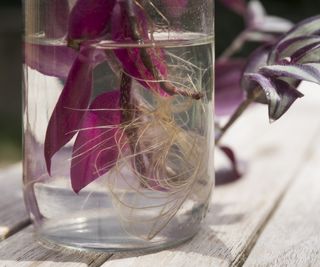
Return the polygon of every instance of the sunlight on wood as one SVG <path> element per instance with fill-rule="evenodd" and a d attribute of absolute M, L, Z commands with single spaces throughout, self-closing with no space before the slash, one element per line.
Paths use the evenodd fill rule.
<path fill-rule="evenodd" d="M 8 227 L 0 226 L 0 240 L 1 240 L 5 239 L 9 232 L 9 228 Z"/>
<path fill-rule="evenodd" d="M 29 266 L 46 267 L 87 267 L 88 265 L 84 263 L 66 262 L 60 262 L 40 261 L 16 261 L 4 260 L 0 260 L 0 266 L 11 267 L 29 267 Z"/>

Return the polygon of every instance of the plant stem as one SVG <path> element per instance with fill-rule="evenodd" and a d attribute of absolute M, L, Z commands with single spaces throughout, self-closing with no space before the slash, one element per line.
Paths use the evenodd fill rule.
<path fill-rule="evenodd" d="M 159 82 L 160 88 L 170 95 L 180 95 L 190 97 L 197 100 L 201 99 L 204 95 L 200 92 L 196 92 L 183 88 L 179 88 L 175 86 L 175 85 L 168 81 L 164 81 L 165 79 L 157 68 L 154 64 L 152 58 L 149 53 L 148 49 L 141 47 L 140 52 L 141 59 L 146 68 L 150 70 L 155 80 Z M 139 24 L 136 17 L 135 13 L 133 0 L 127 0 L 126 2 L 127 10 L 132 38 L 133 40 L 138 42 L 139 44 L 143 44 L 144 40 L 141 34 L 143 31 L 143 29 L 139 29 Z M 156 50 L 153 47 L 152 49 Z"/>
<path fill-rule="evenodd" d="M 127 135 L 129 145 L 133 156 L 134 156 L 134 169 L 140 174 L 144 175 L 146 171 L 144 162 L 143 157 L 140 152 L 140 146 L 138 142 L 138 134 L 137 127 L 133 123 L 137 116 L 138 109 L 136 107 L 132 102 L 131 96 L 132 78 L 124 73 L 122 73 L 120 88 L 120 104 L 122 111 L 122 122 L 124 126 L 126 137 Z"/>
<path fill-rule="evenodd" d="M 231 116 L 227 122 L 221 129 L 218 135 L 216 136 L 215 141 L 216 145 L 218 145 L 220 141 L 225 134 L 239 117 L 240 117 L 255 100 L 260 97 L 261 93 L 261 91 L 257 90 L 253 90 L 253 93 L 240 104 L 236 110 Z"/>
<path fill-rule="evenodd" d="M 234 40 L 231 44 L 222 54 L 219 58 L 219 60 L 225 60 L 229 58 L 241 49 L 245 42 L 247 38 L 248 31 L 246 30 L 245 30 L 239 34 Z"/>

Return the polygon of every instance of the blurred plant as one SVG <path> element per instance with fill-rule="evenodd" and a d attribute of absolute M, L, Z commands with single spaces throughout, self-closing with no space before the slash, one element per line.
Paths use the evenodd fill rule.
<path fill-rule="evenodd" d="M 216 116 L 230 115 L 226 124 L 222 126 L 216 122 L 216 143 L 219 147 L 220 142 L 225 133 L 250 105 L 255 102 L 268 105 L 270 122 L 280 118 L 298 98 L 304 95 L 297 89 L 302 80 L 320 84 L 320 16 L 313 17 L 300 22 L 295 26 L 288 20 L 281 18 L 267 15 L 265 10 L 259 0 L 251 0 L 248 4 L 243 0 L 220 0 L 221 3 L 243 17 L 246 27 L 216 61 Z M 246 42 L 257 42 L 261 45 L 246 59 L 235 57 L 236 53 L 240 51 Z M 221 148 L 233 166 L 234 174 L 236 178 L 240 176 L 234 154 L 231 149 Z"/>

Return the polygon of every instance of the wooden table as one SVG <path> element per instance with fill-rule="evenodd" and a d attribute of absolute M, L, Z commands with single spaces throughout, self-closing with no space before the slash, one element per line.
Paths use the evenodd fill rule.
<path fill-rule="evenodd" d="M 305 83 L 300 89 L 307 95 L 303 100 L 299 100 L 284 118 L 273 124 L 268 123 L 266 106 L 255 106 L 241 118 L 226 137 L 225 142 L 233 146 L 241 158 L 248 163 L 247 173 L 240 181 L 215 188 L 211 208 L 202 229 L 194 239 L 180 247 L 148 255 L 95 253 L 91 252 L 77 252 L 70 250 L 50 250 L 39 245 L 34 239 L 30 222 L 24 208 L 21 191 L 21 165 L 16 165 L 0 172 L 0 242 L 0 266 L 62 266 L 145 267 L 149 266 L 160 267 L 177 267 L 194 266 L 198 267 L 225 266 L 320 266 L 320 87 Z"/>

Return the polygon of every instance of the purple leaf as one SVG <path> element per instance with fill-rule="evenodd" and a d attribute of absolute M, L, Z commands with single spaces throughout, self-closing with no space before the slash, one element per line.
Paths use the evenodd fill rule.
<path fill-rule="evenodd" d="M 71 179 L 73 191 L 77 193 L 100 176 L 108 172 L 115 164 L 118 158 L 119 150 L 117 144 L 119 143 L 120 135 L 120 130 L 119 125 L 121 121 L 120 103 L 120 91 L 111 91 L 113 92 L 104 93 L 96 97 L 85 114 L 74 145 L 71 166 Z"/>
<path fill-rule="evenodd" d="M 307 81 L 320 84 L 320 63 L 310 63 L 306 64 L 302 64 L 282 65 L 276 65 L 266 66 L 262 68 L 261 68 L 260 72 L 267 76 L 272 77 L 292 78 L 293 79 L 303 81 Z"/>
<path fill-rule="evenodd" d="M 319 35 L 319 31 L 320 29 L 319 25 L 320 21 L 320 16 L 316 16 L 309 18 L 300 22 L 301 23 L 296 24 L 296 26 L 292 28 L 292 30 L 285 35 L 280 41 L 278 44 L 279 45 L 285 41 L 289 39 L 294 38 L 301 36 Z"/>
<path fill-rule="evenodd" d="M 269 107 L 269 118 L 272 120 L 276 120 L 280 118 L 290 107 L 296 99 L 302 97 L 303 95 L 288 83 L 282 80 L 278 79 L 272 79 L 258 73 L 248 73 L 244 75 L 244 79 L 248 79 L 249 82 L 254 83 L 258 89 L 262 89 L 264 93 L 264 96 Z M 255 88 L 252 85 L 251 88 Z"/>
<path fill-rule="evenodd" d="M 258 73 L 261 67 L 266 66 L 269 54 L 273 46 L 269 45 L 264 45 L 255 50 L 249 57 L 248 61 L 245 67 L 244 74 L 247 74 Z M 241 83 L 241 87 L 246 91 L 249 96 L 256 87 L 256 84 L 251 82 L 251 80 L 244 77 L 242 79 Z M 262 103 L 267 104 L 267 99 L 266 101 L 265 95 L 262 94 L 256 101 Z"/>
<path fill-rule="evenodd" d="M 272 16 L 268 16 L 263 6 L 260 1 L 256 0 L 253 0 L 249 2 L 246 17 L 247 24 L 248 26 L 251 30 L 266 33 L 279 33 L 281 34 L 286 32 L 290 30 L 293 26 L 293 24 L 289 21 L 285 19 L 278 17 Z"/>
<path fill-rule="evenodd" d="M 167 67 L 165 63 L 165 55 L 163 50 L 159 48 L 129 48 L 127 49 L 119 49 L 115 51 L 115 54 L 121 63 L 125 72 L 130 76 L 137 80 L 143 87 L 151 89 L 163 95 L 167 95 L 162 89 L 158 78 L 165 79 L 167 76 Z M 134 27 L 129 19 L 129 15 L 123 2 L 115 6 L 112 18 L 112 37 L 115 42 L 149 42 L 150 40 L 148 36 L 147 19 L 142 11 L 139 7 L 134 6 L 134 19 L 137 24 L 137 30 L 140 36 L 135 36 Z M 161 77 L 155 77 L 157 72 Z"/>
<path fill-rule="evenodd" d="M 229 60 L 227 61 L 219 61 L 216 63 L 215 70 L 216 81 L 215 82 L 215 111 L 218 116 L 220 116 L 232 114 L 239 105 L 244 99 L 244 92 L 241 87 L 241 80 L 245 64 L 245 60 Z"/>
<path fill-rule="evenodd" d="M 74 61 L 76 58 L 78 53 L 74 50 L 68 47 L 64 46 L 40 45 L 25 43 L 24 50 L 25 48 L 25 61 L 26 65 L 33 69 L 34 69 L 45 75 L 52 76 L 65 80 L 69 73 Z"/>
<path fill-rule="evenodd" d="M 255 28 L 256 25 L 259 25 L 263 23 L 266 15 L 266 11 L 260 1 L 257 1 L 253 0 L 248 3 L 247 11 L 246 16 L 247 25 L 253 28 Z"/>
<path fill-rule="evenodd" d="M 260 93 L 260 97 L 255 100 L 262 103 L 268 104 L 269 108 L 269 117 L 273 120 L 280 118 L 286 112 L 296 99 L 304 96 L 296 89 L 302 80 L 320 84 L 320 38 L 319 34 L 320 24 L 320 15 L 306 20 L 298 24 L 287 34 L 271 49 L 266 47 L 266 49 L 260 48 L 261 51 L 256 52 L 250 58 L 244 76 L 242 83 L 243 88 L 248 92 L 248 97 L 253 96 L 253 93 Z"/>
<path fill-rule="evenodd" d="M 283 50 L 288 48 L 288 46 L 290 46 L 295 43 L 305 39 L 314 39 L 315 36 L 319 36 L 320 24 L 320 16 L 314 16 L 316 17 L 309 18 L 299 23 L 290 31 L 278 42 L 270 56 L 269 62 L 271 63 L 275 63 L 279 57 L 279 55 L 283 55 Z M 289 54 L 290 56 L 290 51 Z"/>
<path fill-rule="evenodd" d="M 79 109 L 86 109 L 90 100 L 92 88 L 92 74 L 94 66 L 97 61 L 97 58 L 101 57 L 99 51 L 89 48 L 82 48 L 78 56 L 74 62 L 64 87 L 57 103 L 51 116 L 46 133 L 44 153 L 48 171 L 50 174 L 51 164 L 51 159 L 58 150 L 70 141 L 75 134 L 74 130 L 77 129 L 82 118 L 83 112 L 79 111 Z"/>
<path fill-rule="evenodd" d="M 236 181 L 237 180 L 242 177 L 242 171 L 240 171 L 239 164 L 238 160 L 234 152 L 230 147 L 224 146 L 218 146 L 218 150 L 219 148 L 224 154 L 230 162 L 231 166 L 231 168 L 226 170 L 225 169 L 221 170 L 218 169 L 216 172 L 216 185 L 221 185 Z"/>
<path fill-rule="evenodd" d="M 163 5 L 165 6 L 167 11 L 171 16 L 175 18 L 179 18 L 186 10 L 189 0 L 162 0 Z"/>
<path fill-rule="evenodd" d="M 44 30 L 46 38 L 53 38 L 51 39 L 61 38 L 65 36 L 67 32 L 68 26 L 69 9 L 69 5 L 68 0 L 45 0 L 43 4 L 45 7 L 45 17 Z"/>
<path fill-rule="evenodd" d="M 308 44 L 304 46 L 303 46 L 294 53 L 292 54 L 291 58 L 291 62 L 294 63 L 301 63 L 299 64 L 308 63 L 315 63 L 320 62 L 320 39 L 319 41 Z"/>
<path fill-rule="evenodd" d="M 244 15 L 246 11 L 247 7 L 247 5 L 245 1 L 243 0 L 220 0 L 220 2 L 230 9 L 239 14 L 240 15 Z"/>
<path fill-rule="evenodd" d="M 257 32 L 258 31 L 266 33 L 277 33 L 282 34 L 288 31 L 292 28 L 293 24 L 289 21 L 285 19 L 273 16 L 266 16 L 264 20 L 261 24 L 256 24 L 254 28 Z"/>
<path fill-rule="evenodd" d="M 111 17 L 111 16 L 116 0 L 78 0 L 72 10 L 69 17 L 69 23 L 68 40 L 90 40 L 99 38 L 103 36 L 107 31 Z"/>
<path fill-rule="evenodd" d="M 283 61 L 283 60 L 288 61 L 288 58 L 290 58 L 289 61 L 292 61 L 291 57 L 298 51 L 303 47 L 307 47 L 307 46 L 315 43 L 320 42 L 320 36 L 313 35 L 307 36 L 309 35 L 305 36 L 301 36 L 292 38 L 285 41 L 278 45 L 277 44 L 273 50 L 272 50 L 268 60 L 268 64 L 270 65 L 279 63 Z"/>
<path fill-rule="evenodd" d="M 251 73 L 258 72 L 260 68 L 267 65 L 268 55 L 269 57 L 270 52 L 272 49 L 272 45 L 271 45 L 267 44 L 269 45 L 264 45 L 255 50 L 249 57 L 247 63 L 245 67 L 245 72 L 247 73 Z"/>

